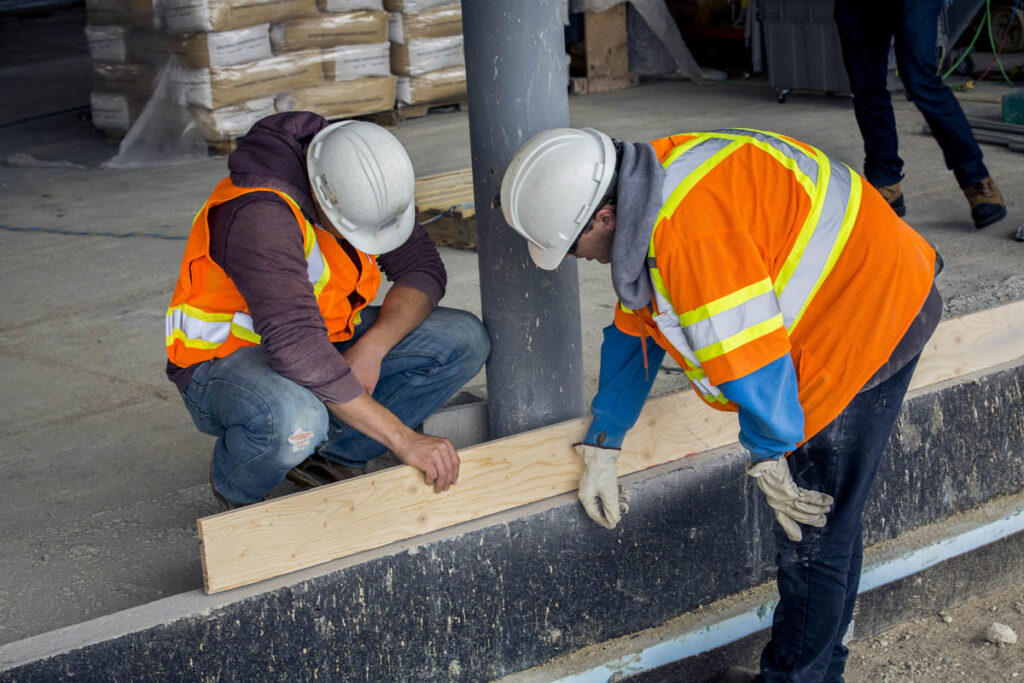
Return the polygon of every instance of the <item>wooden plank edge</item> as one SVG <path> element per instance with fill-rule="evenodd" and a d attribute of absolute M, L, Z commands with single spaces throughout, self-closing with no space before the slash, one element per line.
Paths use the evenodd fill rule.
<path fill-rule="evenodd" d="M 263 580 L 509 509 L 502 495 L 488 495 L 489 503 L 472 505 L 460 500 L 475 495 L 474 479 L 486 479 L 486 473 L 474 473 L 492 450 L 514 450 L 517 463 L 498 461 L 499 469 L 543 465 L 540 470 L 561 469 L 562 479 L 545 488 L 542 495 L 532 495 L 516 503 L 522 505 L 574 490 L 580 467 L 570 445 L 581 438 L 588 418 L 580 418 L 462 450 L 463 472 L 459 485 L 442 494 L 430 494 L 417 471 L 407 467 L 395 468 L 198 520 L 206 593 L 214 593 Z M 363 490 L 372 490 L 372 500 L 388 500 L 388 526 L 380 537 L 364 534 L 341 554 L 328 543 L 306 543 L 326 551 L 318 556 L 293 551 L 285 564 L 271 569 L 268 562 L 245 556 L 249 550 L 244 547 L 237 559 L 248 571 L 221 577 L 222 558 L 212 552 L 212 546 L 223 542 L 224 535 L 253 531 L 257 537 L 270 535 L 275 520 L 266 523 L 266 515 L 297 518 L 300 527 L 316 516 L 317 508 Z M 700 401 L 688 389 L 649 400 L 635 428 L 627 438 L 618 467 L 620 476 L 731 443 L 736 433 L 735 416 L 704 408 L 694 411 Z M 942 323 L 926 348 L 910 388 L 919 388 L 1024 357 L 1024 302 L 1017 302 Z M 541 462 L 552 457 L 550 446 L 542 455 L 523 447 L 543 438 L 557 438 L 554 463 Z M 328 539 L 339 536 L 339 520 L 322 521 L 322 536 Z M 992 329 L 1001 331 L 1000 338 L 1012 340 L 1000 348 L 989 348 Z M 656 446 L 666 426 L 675 433 L 668 448 Z M 414 516 L 414 523 L 398 524 L 396 517 L 400 507 Z M 453 514 L 431 518 L 429 508 L 455 508 Z M 507 475 L 497 482 L 508 490 L 522 483 Z M 294 539 L 295 530 L 279 524 L 278 535 Z M 403 490 L 410 496 L 404 501 L 387 497 Z M 674 413 L 687 416 L 687 420 L 665 420 Z M 950 367 L 945 361 L 950 356 L 961 360 Z M 360 526 L 362 522 L 349 520 L 349 525 Z M 274 546 L 275 556 L 285 548 Z M 975 347 L 985 353 L 971 353 Z M 371 518 L 380 514 L 367 511 Z M 426 504 L 428 511 L 417 509 Z"/>

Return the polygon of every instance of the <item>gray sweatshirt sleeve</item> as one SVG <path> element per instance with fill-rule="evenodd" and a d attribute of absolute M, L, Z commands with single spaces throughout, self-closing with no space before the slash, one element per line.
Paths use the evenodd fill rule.
<path fill-rule="evenodd" d="M 322 400 L 344 404 L 365 392 L 344 358 L 331 343 L 311 284 L 308 279 L 301 232 L 290 209 L 273 195 L 250 195 L 219 206 L 211 211 L 211 258 L 227 272 L 248 304 L 256 331 L 275 371 L 311 391 Z"/>

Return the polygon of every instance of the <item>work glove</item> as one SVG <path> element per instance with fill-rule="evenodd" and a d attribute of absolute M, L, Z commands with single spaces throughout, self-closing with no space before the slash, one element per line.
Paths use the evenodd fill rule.
<path fill-rule="evenodd" d="M 833 502 L 833 498 L 826 494 L 798 487 L 792 478 L 787 460 L 783 458 L 762 461 L 755 464 L 748 464 L 747 474 L 755 478 L 769 505 L 775 511 L 776 519 L 789 539 L 794 542 L 802 541 L 802 533 L 798 524 L 804 524 L 816 527 L 825 527 L 827 514 Z"/>
<path fill-rule="evenodd" d="M 573 446 L 575 452 L 584 460 L 584 470 L 580 479 L 578 495 L 588 516 L 601 526 L 611 529 L 620 521 L 621 515 L 629 510 L 629 493 L 618 486 L 616 464 L 621 449 L 606 448 L 584 443 L 578 443 Z"/>

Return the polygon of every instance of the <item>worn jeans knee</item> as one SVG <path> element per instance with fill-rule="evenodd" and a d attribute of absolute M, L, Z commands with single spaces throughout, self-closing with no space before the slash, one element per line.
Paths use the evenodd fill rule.
<path fill-rule="evenodd" d="M 247 503 L 261 499 L 283 480 L 286 472 L 311 454 L 327 436 L 328 416 L 324 404 L 311 392 L 276 373 L 260 347 L 250 347 L 198 368 L 183 397 L 195 424 L 202 431 L 218 438 L 214 446 L 211 474 L 214 485 L 220 494 L 234 502 Z"/>

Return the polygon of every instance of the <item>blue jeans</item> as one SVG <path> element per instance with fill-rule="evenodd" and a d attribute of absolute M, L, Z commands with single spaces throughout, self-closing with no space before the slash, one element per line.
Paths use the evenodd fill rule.
<path fill-rule="evenodd" d="M 803 541 L 793 542 L 775 525 L 779 548 L 776 560 L 780 601 L 774 613 L 771 640 L 762 653 L 760 681 L 801 683 L 842 681 L 848 650 L 841 642 L 851 620 L 858 591 L 862 562 L 862 513 L 919 355 L 886 381 L 857 395 L 833 422 L 789 456 L 790 469 L 798 486 L 832 495 L 835 501 L 824 528 L 801 526 Z"/>
<path fill-rule="evenodd" d="M 982 160 L 982 154 L 960 105 L 953 94 L 937 74 L 936 45 L 937 23 L 942 0 L 836 0 L 834 15 L 840 37 L 845 66 L 854 96 L 854 111 L 865 146 L 864 175 L 875 188 L 895 184 L 902 178 L 903 162 L 899 156 L 896 125 L 889 92 L 886 88 L 890 42 L 895 40 L 895 51 L 900 77 L 910 98 L 921 112 L 942 150 L 947 168 L 953 171 L 962 189 L 990 175 Z"/>
<path fill-rule="evenodd" d="M 211 472 L 212 483 L 222 496 L 239 504 L 259 501 L 283 480 L 288 471 L 315 451 L 334 461 L 357 468 L 386 451 L 385 447 L 335 418 L 312 392 L 273 371 L 261 346 L 245 347 L 226 357 L 199 366 L 182 397 L 198 430 L 216 436 Z M 417 427 L 479 371 L 489 354 L 490 342 L 485 329 L 475 315 L 455 309 L 439 308 L 386 354 L 373 397 L 411 427 Z M 362 311 L 362 320 L 351 339 L 334 345 L 342 353 L 375 322 L 379 308 L 370 306 Z"/>

